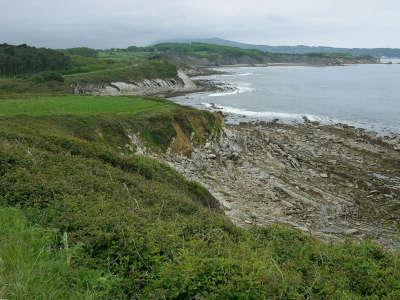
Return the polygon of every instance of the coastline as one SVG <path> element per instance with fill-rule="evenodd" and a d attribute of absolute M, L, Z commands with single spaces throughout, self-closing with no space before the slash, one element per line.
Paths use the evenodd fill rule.
<path fill-rule="evenodd" d="M 400 153 L 400 134 L 385 136 L 373 131 L 342 123 L 322 124 L 304 117 L 301 122 L 283 123 L 276 119 L 265 121 L 243 117 L 237 114 L 221 112 L 217 105 L 202 108 L 222 114 L 227 121 L 224 126 L 224 132 L 218 140 L 209 141 L 206 145 L 194 148 L 190 157 L 169 153 L 161 158 L 188 178 L 200 182 L 218 199 L 227 216 L 237 225 L 242 227 L 263 226 L 274 224 L 284 224 L 310 234 L 324 241 L 364 240 L 369 239 L 379 243 L 388 249 L 394 249 L 400 245 Z"/>
<path fill-rule="evenodd" d="M 319 67 L 322 66 L 299 64 L 294 64 L 254 65 L 240 65 L 221 66 L 214 68 L 205 67 L 200 69 L 206 70 L 205 72 L 199 71 L 198 67 L 194 73 L 186 72 L 192 80 L 199 88 L 195 90 L 178 93 L 174 92 L 164 96 L 169 99 L 182 105 L 192 106 L 198 109 L 202 109 L 209 110 L 213 112 L 222 112 L 225 118 L 226 123 L 231 124 L 265 121 L 278 121 L 287 124 L 293 124 L 302 123 L 306 120 L 320 123 L 324 125 L 332 125 L 343 124 L 351 127 L 363 129 L 377 134 L 381 136 L 385 136 L 390 139 L 400 135 L 397 129 L 389 126 L 385 127 L 379 127 L 379 125 L 373 123 L 369 124 L 364 121 L 351 120 L 351 119 L 327 116 L 320 114 L 312 114 L 304 112 L 256 111 L 248 110 L 224 104 L 221 105 L 203 97 L 209 95 L 240 94 L 254 89 L 245 85 L 243 86 L 235 82 L 231 82 L 218 78 L 212 78 L 213 75 L 234 75 L 235 71 L 229 70 L 229 68 L 236 69 L 251 67 Z M 197 95 L 201 96 L 202 102 L 191 101 Z M 383 63 L 376 63 L 382 65 L 386 65 Z M 249 75 L 247 73 L 238 75 Z M 324 67 L 333 67 L 326 65 Z M 350 65 L 341 65 L 345 67 Z"/>

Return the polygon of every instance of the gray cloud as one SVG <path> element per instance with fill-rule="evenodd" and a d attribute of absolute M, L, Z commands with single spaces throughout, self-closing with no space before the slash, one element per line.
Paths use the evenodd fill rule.
<path fill-rule="evenodd" d="M 57 47 L 70 47 L 83 45 L 97 48 L 124 47 L 134 44 L 144 45 L 156 40 L 174 38 L 219 37 L 246 42 L 265 44 L 297 44 L 343 46 L 348 47 L 400 47 L 400 0 L 326 0 L 322 1 L 308 0 L 246 0 L 232 0 L 228 1 L 214 0 L 191 1 L 187 0 L 147 0 L 68 0 L 0 0 L 0 42 L 17 43 L 27 43 L 40 46 Z"/>

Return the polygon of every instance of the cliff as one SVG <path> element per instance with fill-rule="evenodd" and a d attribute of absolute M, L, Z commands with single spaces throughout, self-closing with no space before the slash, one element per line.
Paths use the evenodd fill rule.
<path fill-rule="evenodd" d="M 141 79 L 137 80 L 117 81 L 93 83 L 74 83 L 73 88 L 74 94 L 107 95 L 111 96 L 126 95 L 139 95 L 143 96 L 158 95 L 162 95 L 181 92 L 193 92 L 200 89 L 182 70 L 179 70 L 176 77 L 170 78 Z"/>

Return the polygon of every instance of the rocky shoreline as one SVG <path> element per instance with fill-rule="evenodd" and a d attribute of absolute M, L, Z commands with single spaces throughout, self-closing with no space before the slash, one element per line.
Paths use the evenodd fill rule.
<path fill-rule="evenodd" d="M 295 125 L 281 124 L 277 122 L 258 122 L 235 125 L 225 125 L 222 136 L 201 146 L 194 148 L 190 157 L 169 153 L 159 157 L 190 179 L 200 182 L 219 200 L 226 213 L 236 225 L 244 227 L 255 226 L 265 226 L 277 223 L 291 226 L 326 241 L 334 240 L 339 241 L 348 238 L 357 240 L 371 239 L 391 250 L 400 245 L 400 138 L 385 139 L 369 132 L 344 125 L 324 125 L 308 122 Z"/>
<path fill-rule="evenodd" d="M 251 120 L 230 114 L 224 117 L 230 123 L 224 125 L 223 134 L 218 138 L 200 146 L 194 147 L 190 156 L 178 154 L 172 151 L 165 154 L 154 153 L 143 147 L 138 139 L 132 141 L 140 152 L 161 159 L 190 179 L 201 183 L 211 192 L 220 203 L 226 214 L 237 225 L 242 227 L 263 226 L 274 224 L 284 224 L 300 230 L 326 241 L 362 240 L 369 239 L 379 243 L 388 249 L 394 249 L 400 246 L 400 136 L 396 135 L 383 137 L 375 133 L 343 124 L 323 125 L 306 119 L 300 124 L 283 124 L 275 120 L 268 122 Z M 195 92 L 222 91 L 236 88 L 224 83 L 205 79 L 197 76 L 206 76 L 220 71 L 211 69 L 192 69 L 182 71 L 180 88 L 173 88 L 161 91 L 150 89 L 151 95 L 166 97 L 179 96 Z M 209 107 L 214 112 L 219 108 Z"/>

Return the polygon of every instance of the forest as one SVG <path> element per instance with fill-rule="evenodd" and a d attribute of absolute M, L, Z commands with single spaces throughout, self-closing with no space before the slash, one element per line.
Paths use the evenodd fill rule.
<path fill-rule="evenodd" d="M 25 44 L 16 46 L 7 44 L 0 44 L 0 76 L 13 77 L 17 75 L 35 73 L 45 71 L 60 71 L 65 70 L 71 67 L 71 58 L 68 56 L 58 51 L 50 49 L 32 47 Z"/>

